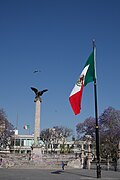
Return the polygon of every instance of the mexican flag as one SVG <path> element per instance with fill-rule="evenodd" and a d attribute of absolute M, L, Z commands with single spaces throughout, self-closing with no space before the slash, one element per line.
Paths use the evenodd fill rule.
<path fill-rule="evenodd" d="M 80 112 L 81 106 L 82 94 L 84 87 L 85 86 L 90 82 L 94 81 L 95 77 L 94 59 L 94 52 L 92 52 L 89 57 L 83 69 L 81 74 L 80 74 L 79 78 L 74 87 L 69 97 L 69 99 L 70 103 L 75 115 L 79 114 Z"/>
<path fill-rule="evenodd" d="M 30 129 L 30 125 L 24 125 L 24 127 L 23 127 L 25 130 Z"/>

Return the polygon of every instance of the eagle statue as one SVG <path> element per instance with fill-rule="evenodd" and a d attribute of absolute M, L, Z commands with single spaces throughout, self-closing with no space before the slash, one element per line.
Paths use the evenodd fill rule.
<path fill-rule="evenodd" d="M 33 87 L 31 87 L 32 91 L 34 91 L 35 95 L 36 95 L 35 98 L 34 102 L 36 102 L 39 98 L 40 102 L 42 101 L 40 97 L 41 96 L 42 96 L 44 92 L 48 91 L 48 89 L 45 89 L 41 91 L 37 91 L 39 90 Z"/>

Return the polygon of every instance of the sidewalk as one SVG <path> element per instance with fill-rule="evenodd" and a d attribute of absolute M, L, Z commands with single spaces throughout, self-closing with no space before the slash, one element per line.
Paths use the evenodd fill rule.
<path fill-rule="evenodd" d="M 65 170 L 59 169 L 9 169 L 3 168 L 1 169 L 0 170 L 0 180 L 36 180 L 93 180 L 98 179 L 97 177 L 96 179 L 96 170 L 78 169 L 69 169 L 65 168 Z M 99 178 L 99 180 L 120 180 L 120 172 L 106 171 L 102 171 L 102 175 L 101 178 Z"/>
<path fill-rule="evenodd" d="M 102 170 L 101 173 L 101 178 L 97 178 L 97 174 L 96 170 L 81 169 L 69 169 L 71 170 L 66 169 L 64 173 L 75 174 L 80 176 L 85 179 L 103 179 L 101 180 L 108 179 L 108 180 L 111 179 L 109 180 L 115 179 L 120 180 L 120 172 L 116 171 L 108 171 Z"/>

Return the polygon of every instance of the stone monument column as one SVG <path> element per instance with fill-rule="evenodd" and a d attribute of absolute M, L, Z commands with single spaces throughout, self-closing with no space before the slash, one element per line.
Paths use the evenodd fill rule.
<path fill-rule="evenodd" d="M 35 117 L 34 132 L 34 143 L 32 147 L 33 151 L 33 156 L 36 155 L 41 156 L 42 145 L 40 143 L 40 106 L 42 101 L 41 96 L 42 96 L 44 92 L 48 91 L 47 89 L 40 91 L 39 91 L 35 88 L 31 87 L 31 88 L 34 92 L 35 93 L 35 97 L 34 102 L 36 103 L 35 110 Z"/>
<path fill-rule="evenodd" d="M 34 102 L 36 103 L 35 112 L 35 119 L 34 132 L 34 145 L 38 145 L 38 143 L 40 139 L 40 105 L 41 103 L 39 98 Z"/>

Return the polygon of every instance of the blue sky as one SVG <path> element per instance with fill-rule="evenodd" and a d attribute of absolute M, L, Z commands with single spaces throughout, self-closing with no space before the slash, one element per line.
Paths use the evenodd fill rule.
<path fill-rule="evenodd" d="M 73 113 L 68 100 L 71 91 L 79 76 L 88 57 L 92 51 L 92 39 L 96 39 L 97 53 L 97 75 L 98 101 L 99 115 L 109 106 L 119 109 L 120 102 L 119 97 L 120 87 L 119 83 L 120 71 L 119 72 L 120 64 L 120 0 L 105 0 L 56 0 L 1 0 L 0 3 L 0 80 L 1 84 L 0 93 L 0 108 L 4 109 L 10 122 L 15 126 L 18 118 L 18 128 L 20 133 L 28 133 L 23 128 L 24 124 L 30 124 L 32 134 L 34 130 L 34 114 L 35 110 L 34 95 L 30 88 L 32 86 L 37 88 L 40 90 L 48 88 L 48 91 L 42 96 L 41 113 L 41 130 L 50 127 L 57 126 L 63 126 L 71 128 L 75 131 L 75 127 L 79 122 L 83 122 L 87 117 L 92 116 L 94 117 L 94 98 L 93 83 L 88 84 L 84 89 L 82 103 L 82 109 L 80 114 L 76 116 Z M 37 69 L 41 71 L 38 73 L 34 73 L 32 72 Z"/>

